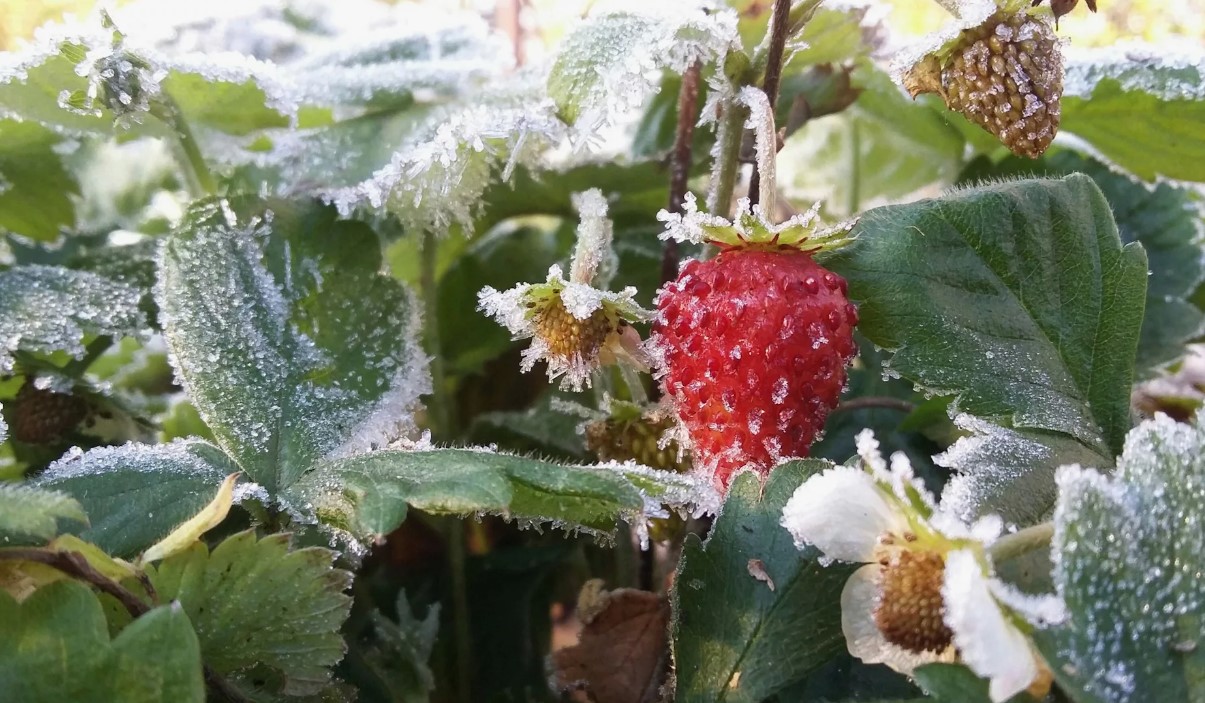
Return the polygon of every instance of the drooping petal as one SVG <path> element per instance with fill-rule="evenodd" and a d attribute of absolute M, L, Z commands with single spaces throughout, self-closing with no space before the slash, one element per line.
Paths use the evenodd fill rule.
<path fill-rule="evenodd" d="M 940 654 L 928 652 L 917 654 L 889 642 L 885 639 L 874 620 L 874 614 L 880 590 L 879 576 L 881 568 L 878 564 L 869 564 L 855 571 L 846 583 L 841 598 L 842 628 L 850 654 L 867 663 L 882 663 L 901 673 L 910 674 L 916 666 L 941 661 L 952 661 L 952 648 Z"/>
<path fill-rule="evenodd" d="M 989 580 L 972 550 L 964 549 L 948 553 L 942 592 L 945 608 L 945 622 L 953 633 L 954 642 L 964 663 L 979 676 L 989 679 L 989 695 L 994 703 L 1000 703 L 1025 690 L 1039 677 L 1040 669 L 1027 638 L 1008 618 L 992 594 Z"/>
<path fill-rule="evenodd" d="M 874 551 L 880 537 L 887 532 L 899 534 L 908 528 L 907 518 L 895 504 L 890 502 L 868 473 L 858 468 L 838 466 L 811 477 L 798 488 L 783 509 L 782 525 L 793 535 L 796 546 L 801 549 L 808 544 L 816 546 L 826 558 L 850 562 L 868 562 L 875 560 Z"/>

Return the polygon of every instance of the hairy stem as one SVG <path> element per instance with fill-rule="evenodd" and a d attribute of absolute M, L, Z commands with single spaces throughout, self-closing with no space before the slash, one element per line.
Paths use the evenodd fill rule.
<path fill-rule="evenodd" d="M 730 102 L 725 105 L 725 112 L 717 129 L 716 158 L 713 168 L 711 185 L 707 206 L 708 212 L 725 217 L 731 213 L 733 196 L 740 164 L 740 155 L 742 136 L 749 112 L 745 106 L 734 102 Z"/>
<path fill-rule="evenodd" d="M 1054 533 L 1054 523 L 1050 521 L 1031 526 L 1014 533 L 1006 535 L 997 540 L 988 550 L 994 562 L 1000 562 L 1016 557 L 1022 554 L 1049 546 Z"/>
<path fill-rule="evenodd" d="M 182 162 L 191 190 L 198 195 L 214 195 L 217 191 L 217 184 L 204 158 L 194 134 L 175 102 L 168 95 L 161 95 L 152 109 L 152 113 L 171 128 L 176 137 L 176 144 L 183 158 Z"/>
<path fill-rule="evenodd" d="M 789 22 L 790 0 L 775 0 L 770 29 L 771 34 L 767 57 L 766 73 L 762 88 L 767 97 L 772 115 L 777 99 Z M 751 204 L 758 204 L 760 196 L 760 183 L 761 175 L 755 162 L 750 182 L 749 195 Z M 777 187 L 771 183 L 769 187 Z"/>
<path fill-rule="evenodd" d="M 850 216 L 857 214 L 860 209 L 861 192 L 860 174 L 861 166 L 860 158 L 861 146 L 860 128 L 856 119 L 850 121 L 850 148 L 849 152 L 850 164 L 850 178 L 848 207 Z"/>
<path fill-rule="evenodd" d="M 448 402 L 446 378 L 439 333 L 437 265 L 438 243 L 434 232 L 426 231 L 423 235 L 421 245 L 421 263 L 420 284 L 424 307 L 424 335 L 426 350 L 429 357 L 433 391 L 427 402 L 428 427 L 436 441 L 450 441 L 454 435 L 453 421 Z"/>
<path fill-rule="evenodd" d="M 447 532 L 449 565 L 452 591 L 453 619 L 455 642 L 456 677 L 456 699 L 461 703 L 469 703 L 473 701 L 471 688 L 472 666 L 471 633 L 466 572 L 466 553 L 464 527 L 464 521 L 459 518 L 452 518 Z"/>
<path fill-rule="evenodd" d="M 695 62 L 683 75 L 678 98 L 676 131 L 670 166 L 669 202 L 668 206 L 669 212 L 682 213 L 692 160 L 692 139 L 695 126 L 701 69 L 701 63 Z M 679 261 L 679 243 L 673 239 L 664 244 L 661 272 L 661 282 L 665 283 L 676 278 Z"/>
<path fill-rule="evenodd" d="M 71 377 L 76 377 L 80 375 L 113 345 L 113 340 L 112 336 L 102 335 L 93 340 L 86 346 L 84 355 L 77 359 L 73 359 L 62 367 L 62 373 Z"/>
<path fill-rule="evenodd" d="M 134 619 L 148 613 L 151 608 L 143 600 L 120 584 L 96 570 L 81 553 L 37 548 L 0 548 L 0 560 L 33 562 L 49 566 L 78 580 L 82 581 L 115 598 Z M 234 703 L 250 703 L 248 699 L 208 665 L 203 665 L 204 678 L 211 693 L 216 700 Z"/>

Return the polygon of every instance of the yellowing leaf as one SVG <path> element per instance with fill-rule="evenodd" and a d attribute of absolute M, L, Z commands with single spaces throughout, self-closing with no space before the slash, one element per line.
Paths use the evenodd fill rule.
<path fill-rule="evenodd" d="M 234 485 L 239 474 L 235 472 L 227 476 L 220 487 L 214 499 L 193 517 L 179 526 L 166 537 L 146 550 L 138 561 L 144 563 L 162 559 L 182 551 L 198 540 L 202 534 L 216 526 L 227 516 L 232 502 Z"/>
<path fill-rule="evenodd" d="M 123 579 L 136 577 L 139 571 L 135 566 L 124 560 L 110 556 L 97 546 L 85 541 L 74 535 L 61 535 L 49 543 L 48 549 L 59 552 L 74 552 L 80 554 L 92 567 L 105 576 L 119 583 Z"/>

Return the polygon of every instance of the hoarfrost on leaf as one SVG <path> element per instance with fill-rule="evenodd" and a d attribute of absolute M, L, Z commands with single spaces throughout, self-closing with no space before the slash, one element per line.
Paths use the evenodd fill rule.
<path fill-rule="evenodd" d="M 1178 423 L 1161 414 L 1130 431 L 1113 477 L 1075 465 L 1061 467 L 1057 476 L 1059 494 L 1052 551 L 1055 584 L 1071 615 L 1066 627 L 1051 632 L 1043 644 L 1045 655 L 1064 665 L 1053 667 L 1097 699 L 1111 703 L 1132 700 L 1138 691 L 1156 691 L 1166 700 L 1190 700 L 1205 695 L 1205 684 L 1197 674 L 1202 645 L 1201 614 L 1205 604 L 1205 528 L 1205 412 L 1199 412 L 1193 425 Z"/>
<path fill-rule="evenodd" d="M 619 117 L 639 107 L 658 87 L 663 69 L 681 74 L 696 62 L 709 63 L 723 58 L 739 41 L 736 30 L 737 18 L 731 8 L 710 12 L 690 2 L 671 4 L 665 8 L 652 4 L 641 12 L 605 12 L 589 18 L 563 41 L 548 80 L 548 93 L 555 99 L 559 116 L 572 126 L 578 142 L 585 142 Z"/>
<path fill-rule="evenodd" d="M 942 492 L 942 506 L 968 523 L 989 513 L 997 514 L 1010 522 L 1025 525 L 1048 516 L 1054 505 L 1055 496 L 1054 471 L 1060 465 L 1073 462 L 1108 464 L 1108 459 L 1071 438 L 1060 434 L 1002 427 L 962 412 L 953 418 L 955 426 L 968 434 L 960 438 L 945 451 L 933 457 L 935 464 L 955 471 Z"/>
<path fill-rule="evenodd" d="M 407 291 L 398 282 L 380 275 L 381 256 L 375 234 L 361 223 L 337 222 L 331 209 L 246 198 L 236 201 L 208 200 L 195 203 L 163 250 L 157 294 L 166 339 L 179 378 L 220 445 L 270 494 L 277 494 L 324 457 L 348 455 L 383 445 L 414 430 L 412 415 L 430 386 L 425 357 L 417 343 L 418 312 Z"/>
<path fill-rule="evenodd" d="M 356 184 L 319 190 L 319 195 L 347 215 L 362 207 L 384 208 L 397 217 L 406 229 L 443 234 L 455 223 L 471 231 L 474 218 L 482 207 L 482 194 L 499 174 L 506 179 L 517 165 L 529 163 L 561 134 L 563 128 L 553 115 L 551 103 L 545 101 L 533 104 L 507 103 L 476 105 L 440 112 L 394 153 L 388 164 L 375 171 L 371 177 Z"/>
<path fill-rule="evenodd" d="M 225 477 L 239 469 L 220 449 L 205 441 L 193 438 L 155 445 L 130 444 L 70 452 L 33 480 L 35 485 L 63 492 L 78 500 L 91 517 L 91 524 L 80 535 L 111 553 L 126 556 L 137 554 L 161 538 L 204 506 Z"/>
<path fill-rule="evenodd" d="M 46 354 L 62 350 L 77 358 L 84 356 L 84 339 L 89 335 L 125 336 L 142 332 L 147 324 L 139 307 L 142 294 L 138 289 L 103 277 L 94 273 L 44 265 L 25 265 L 0 272 L 0 374 L 12 373 L 14 363 L 13 353 L 19 351 Z"/>

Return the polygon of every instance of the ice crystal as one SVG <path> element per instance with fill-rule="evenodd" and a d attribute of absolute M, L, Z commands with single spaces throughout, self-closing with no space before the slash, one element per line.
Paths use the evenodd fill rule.
<path fill-rule="evenodd" d="M 195 205 L 182 228 L 189 236 L 172 237 L 163 249 L 157 297 L 166 338 L 179 379 L 224 448 L 236 457 L 252 478 L 276 492 L 329 453 L 342 456 L 383 445 L 414 428 L 411 419 L 420 395 L 430 390 L 425 359 L 416 340 L 417 308 L 401 288 L 380 280 L 379 300 L 371 303 L 351 296 L 346 276 L 376 278 L 375 272 L 326 271 L 326 275 L 343 277 L 337 285 L 314 275 L 323 262 L 307 264 L 303 255 L 292 256 L 291 232 L 276 231 L 271 211 L 240 219 L 223 200 Z M 312 294 L 325 285 L 317 308 Z"/>
<path fill-rule="evenodd" d="M 320 195 L 346 216 L 361 207 L 385 208 L 397 216 L 405 227 L 419 231 L 446 232 L 451 225 L 458 224 L 470 230 L 475 216 L 480 210 L 482 193 L 498 174 L 505 179 L 515 167 L 532 159 L 562 131 L 562 124 L 554 117 L 551 103 L 546 101 L 531 105 L 470 106 L 431 122 L 430 130 L 420 130 L 420 136 L 410 139 L 395 152 L 387 165 L 379 169 L 369 178 L 354 185 L 320 191 Z"/>
<path fill-rule="evenodd" d="M 75 449 L 54 462 L 38 478 L 39 482 L 53 482 L 61 480 L 108 473 L 117 470 L 198 477 L 213 480 L 215 486 L 227 475 L 231 466 L 216 447 L 201 439 L 189 438 L 156 445 L 128 444 L 118 446 L 93 448 L 85 452 Z"/>
<path fill-rule="evenodd" d="M 1103 701 L 1133 701 L 1135 690 L 1162 691 L 1171 685 L 1183 685 L 1178 672 L 1168 679 L 1169 670 L 1177 668 L 1164 654 L 1199 644 L 1200 630 L 1194 623 L 1205 606 L 1205 581 L 1201 578 L 1205 548 L 1205 432 L 1201 428 L 1205 413 L 1198 413 L 1194 425 L 1178 423 L 1161 414 L 1130 431 L 1113 478 L 1077 465 L 1063 466 L 1056 476 L 1059 492 L 1052 549 L 1055 583 L 1072 616 L 1060 654 L 1077 670 L 1090 695 Z"/>
<path fill-rule="evenodd" d="M 944 452 L 933 457 L 936 464 L 955 471 L 942 492 L 942 505 L 965 521 L 970 522 L 989 511 L 1000 514 L 1009 521 L 1025 524 L 1047 516 L 1053 503 L 1054 488 L 1051 478 L 1053 470 L 1062 462 L 1099 460 L 1096 454 L 1071 438 L 1045 433 L 1002 427 L 962 412 L 954 417 L 955 426 L 970 434 L 960 438 Z"/>
<path fill-rule="evenodd" d="M 123 336 L 142 332 L 146 325 L 139 307 L 142 295 L 140 290 L 93 273 L 40 265 L 27 265 L 0 272 L 0 373 L 11 373 L 14 361 L 11 353 L 19 350 L 41 353 L 64 351 L 79 359 L 84 353 L 84 341 L 87 335 Z"/>

